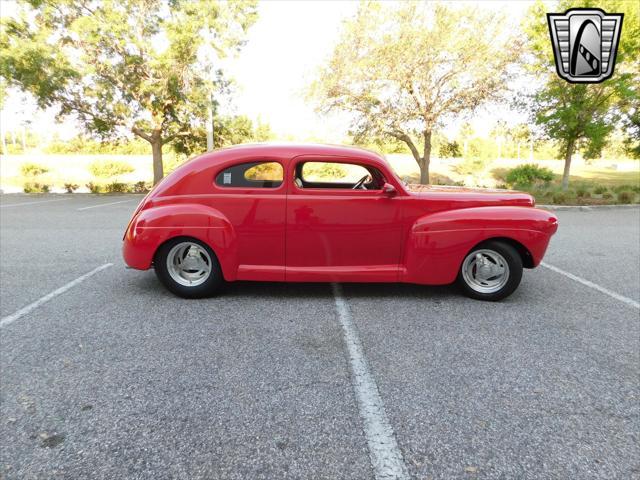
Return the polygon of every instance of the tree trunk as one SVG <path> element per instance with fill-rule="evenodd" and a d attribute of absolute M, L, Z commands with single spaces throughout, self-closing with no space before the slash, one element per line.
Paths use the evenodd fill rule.
<path fill-rule="evenodd" d="M 431 142 L 432 134 L 432 130 L 426 130 L 423 132 L 424 142 L 424 153 L 420 163 L 419 161 L 420 173 L 420 184 L 426 185 L 430 183 L 430 158 L 432 146 Z"/>
<path fill-rule="evenodd" d="M 565 157 L 565 162 L 562 181 L 562 190 L 566 190 L 568 189 L 570 170 L 571 162 L 574 149 L 575 142 L 574 140 L 570 140 L 567 146 Z"/>
<path fill-rule="evenodd" d="M 153 164 L 154 186 L 161 181 L 163 177 L 162 147 L 162 141 L 160 137 L 154 138 L 152 142 L 151 141 L 153 160 Z"/>

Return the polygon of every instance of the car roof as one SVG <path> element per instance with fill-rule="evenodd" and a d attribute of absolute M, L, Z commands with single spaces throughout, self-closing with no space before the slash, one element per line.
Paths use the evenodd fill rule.
<path fill-rule="evenodd" d="M 351 157 L 368 160 L 372 164 L 381 164 L 388 167 L 386 160 L 378 153 L 364 149 L 350 146 L 323 144 L 299 143 L 254 143 L 252 144 L 242 144 L 218 149 L 201 155 L 193 159 L 195 161 L 203 161 L 207 162 L 228 160 L 236 156 L 256 156 L 263 155 L 271 157 L 276 157 L 285 160 L 304 155 L 333 156 Z"/>

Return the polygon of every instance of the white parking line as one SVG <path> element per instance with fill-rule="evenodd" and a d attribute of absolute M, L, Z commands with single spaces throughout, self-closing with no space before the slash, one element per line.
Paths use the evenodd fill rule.
<path fill-rule="evenodd" d="M 549 269 L 565 276 L 586 286 L 596 290 L 639 310 L 640 308 L 640 303 L 632 299 L 619 294 L 599 285 L 570 273 L 552 265 L 542 262 L 541 265 Z"/>
<path fill-rule="evenodd" d="M 106 263 L 81 276 L 44 296 L 32 303 L 24 307 L 10 315 L 3 317 L 0 321 L 0 329 L 19 319 L 45 303 L 57 296 L 65 292 L 97 273 L 112 266 L 112 263 Z"/>
<path fill-rule="evenodd" d="M 43 201 L 25 202 L 12 204 L 8 204 L 0 205 L 0 208 L 13 207 L 20 206 L 24 206 L 38 204 L 55 202 L 64 201 L 70 200 L 72 198 L 62 198 L 64 199 L 42 200 Z"/>
<path fill-rule="evenodd" d="M 408 479 L 409 475 L 392 428 L 387 418 L 383 402 L 380 396 L 376 382 L 369 370 L 360 340 L 352 320 L 348 305 L 342 294 L 340 285 L 332 284 L 336 307 L 340 323 L 343 330 L 353 376 L 353 386 L 358 402 L 360 415 L 364 423 L 364 431 L 368 446 L 370 459 L 376 480 Z"/>
<path fill-rule="evenodd" d="M 78 208 L 77 210 L 79 211 L 96 208 L 112 205 L 122 203 L 131 202 L 136 200 L 138 199 L 127 199 L 129 200 L 115 201 L 117 202 L 104 203 L 96 205 Z"/>

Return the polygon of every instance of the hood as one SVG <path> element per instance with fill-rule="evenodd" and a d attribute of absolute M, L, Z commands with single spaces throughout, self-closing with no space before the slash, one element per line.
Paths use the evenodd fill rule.
<path fill-rule="evenodd" d="M 524 192 L 502 189 L 476 188 L 452 186 L 436 186 L 428 185 L 410 184 L 405 187 L 412 195 L 433 200 L 440 200 L 448 202 L 461 203 L 460 207 L 464 207 L 468 206 L 472 207 L 486 205 L 520 206 L 531 207 L 535 206 L 535 200 L 531 195 Z"/>

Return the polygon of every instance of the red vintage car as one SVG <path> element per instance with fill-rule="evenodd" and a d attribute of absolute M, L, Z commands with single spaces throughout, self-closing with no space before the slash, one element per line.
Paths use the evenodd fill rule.
<path fill-rule="evenodd" d="M 457 283 L 468 297 L 497 301 L 511 294 L 521 282 L 523 268 L 535 268 L 541 261 L 551 237 L 557 230 L 557 217 L 546 211 L 534 208 L 534 199 L 529 195 L 515 191 L 404 185 L 381 155 L 350 147 L 318 145 L 260 145 L 233 146 L 198 156 L 168 175 L 138 206 L 125 232 L 123 251 L 125 262 L 132 268 L 144 270 L 154 267 L 159 280 L 172 292 L 183 297 L 194 298 L 212 295 L 222 283 L 238 280 L 304 282 L 401 282 L 430 285 Z"/>

